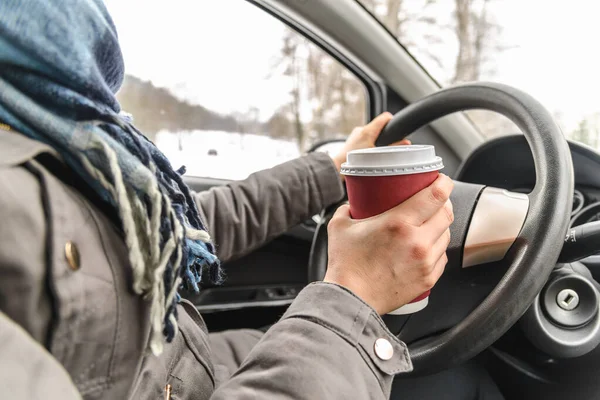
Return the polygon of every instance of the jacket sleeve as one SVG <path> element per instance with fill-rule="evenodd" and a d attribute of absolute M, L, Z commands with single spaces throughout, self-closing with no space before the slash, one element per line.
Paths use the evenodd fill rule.
<path fill-rule="evenodd" d="M 56 399 L 73 400 L 81 398 L 70 377 L 66 371 L 52 355 L 29 335 L 24 329 L 0 312 L 0 380 L 3 398 L 18 399 Z M 22 360 L 27 360 L 26 364 Z"/>
<path fill-rule="evenodd" d="M 312 153 L 306 156 L 251 175 L 245 180 L 213 188 L 207 191 L 194 193 L 195 200 L 202 214 L 216 246 L 219 257 L 224 263 L 247 254 L 328 206 L 343 198 L 343 187 L 337 171 L 330 157 L 324 153 Z"/>
<path fill-rule="evenodd" d="M 250 353 L 234 376 L 218 388 L 211 399 L 215 400 L 256 399 L 375 399 L 388 399 L 394 374 L 411 371 L 412 366 L 406 345 L 392 334 L 374 310 L 345 288 L 332 284 L 320 282 L 311 284 L 302 291 L 278 323 L 272 326 Z"/>

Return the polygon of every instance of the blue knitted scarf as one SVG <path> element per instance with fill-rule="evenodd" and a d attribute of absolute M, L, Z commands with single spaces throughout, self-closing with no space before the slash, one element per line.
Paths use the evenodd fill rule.
<path fill-rule="evenodd" d="M 101 199 L 116 210 L 128 250 L 133 278 L 133 290 L 150 300 L 151 326 L 150 348 L 154 354 L 161 354 L 164 340 L 171 341 L 177 332 L 176 305 L 182 284 L 197 292 L 204 271 L 212 283 L 219 283 L 222 278 L 218 261 L 189 190 L 182 180 L 183 168 L 175 172 L 162 153 L 134 127 L 131 121 L 120 113 L 120 107 L 114 95 L 122 83 L 124 72 L 123 61 L 115 27 L 102 0 L 0 0 L 0 122 L 29 137 L 48 144 L 58 152 L 71 169 L 83 179 Z"/>

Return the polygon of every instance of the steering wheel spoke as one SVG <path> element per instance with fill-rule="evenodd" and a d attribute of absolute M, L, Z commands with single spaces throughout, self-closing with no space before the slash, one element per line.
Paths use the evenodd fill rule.
<path fill-rule="evenodd" d="M 481 193 L 472 214 L 463 247 L 462 267 L 464 268 L 502 260 L 520 233 L 526 218 L 529 206 L 529 197 L 524 194 L 511 192 L 498 188 L 486 187 Z"/>

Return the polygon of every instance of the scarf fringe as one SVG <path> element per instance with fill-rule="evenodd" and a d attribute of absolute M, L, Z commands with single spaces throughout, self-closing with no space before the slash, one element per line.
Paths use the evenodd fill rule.
<path fill-rule="evenodd" d="M 183 227 L 174 212 L 170 200 L 158 190 L 158 185 L 154 185 L 148 194 L 151 199 L 151 211 L 149 220 L 147 208 L 124 183 L 123 174 L 119 166 L 115 152 L 105 143 L 98 139 L 90 143 L 90 149 L 96 149 L 106 157 L 111 173 L 110 180 L 84 156 L 79 159 L 90 175 L 97 179 L 117 202 L 133 274 L 133 289 L 136 293 L 148 296 L 151 302 L 150 315 L 151 326 L 150 349 L 154 355 L 159 355 L 163 352 L 165 332 L 169 332 L 166 339 L 172 338 L 177 332 L 178 326 L 175 316 L 168 312 L 178 300 L 178 290 L 184 280 L 180 275 L 183 253 L 181 243 L 186 240 L 190 254 L 184 275 L 186 283 L 198 293 L 202 274 L 202 266 L 215 264 L 219 260 L 200 243 L 210 243 L 211 237 L 207 231 L 193 228 L 189 226 Z M 170 212 L 170 222 L 171 230 L 161 250 L 159 245 L 161 237 L 160 226 L 160 214 L 163 207 Z M 168 266 L 171 266 L 173 281 L 167 291 L 164 276 Z"/>

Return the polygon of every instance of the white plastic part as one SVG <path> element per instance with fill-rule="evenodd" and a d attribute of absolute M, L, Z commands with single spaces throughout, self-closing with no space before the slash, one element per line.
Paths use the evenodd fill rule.
<path fill-rule="evenodd" d="M 443 163 L 441 158 L 436 155 L 434 146 L 428 145 L 407 145 L 405 146 L 396 146 L 380 147 L 350 151 L 347 156 L 347 162 L 342 164 L 341 171 L 342 175 L 367 176 L 376 176 L 403 175 L 436 171 L 443 168 Z"/>
<path fill-rule="evenodd" d="M 429 297 L 426 297 L 416 302 L 407 304 L 387 314 L 396 315 L 405 315 L 415 313 L 424 309 L 428 305 Z"/>
<path fill-rule="evenodd" d="M 527 195 L 508 191 L 503 189 L 488 187 L 483 190 L 478 201 L 469 225 L 464 246 L 462 268 L 502 260 L 519 234 L 524 223 L 529 207 L 529 199 Z"/>

